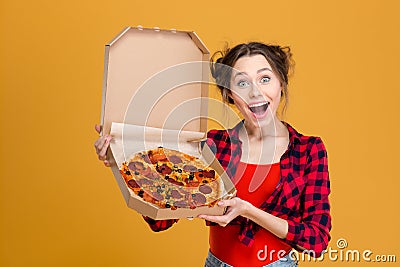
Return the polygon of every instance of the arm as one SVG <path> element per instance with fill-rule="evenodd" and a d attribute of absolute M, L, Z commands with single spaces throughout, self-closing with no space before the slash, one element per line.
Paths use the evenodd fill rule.
<path fill-rule="evenodd" d="M 229 200 L 220 201 L 217 205 L 224 207 L 228 207 L 227 211 L 223 216 L 218 216 L 200 215 L 199 217 L 210 221 L 215 222 L 224 227 L 230 223 L 234 219 L 239 216 L 245 217 L 271 232 L 281 239 L 285 238 L 288 232 L 288 225 L 287 221 L 283 219 L 270 214 L 256 207 L 250 203 L 237 197 Z"/>
<path fill-rule="evenodd" d="M 166 230 L 171 227 L 174 223 L 178 222 L 178 219 L 160 220 L 155 220 L 150 218 L 146 216 L 143 216 L 144 220 L 147 222 L 153 232 L 158 232 Z"/>
<path fill-rule="evenodd" d="M 274 234 L 299 250 L 305 249 L 314 251 L 316 257 L 320 256 L 323 251 L 327 247 L 330 237 L 329 233 L 331 226 L 330 208 L 328 196 L 330 192 L 330 187 L 327 163 L 327 154 L 321 139 L 317 138 L 311 149 L 304 178 L 307 183 L 306 187 L 300 201 L 302 201 L 301 209 L 302 213 L 300 223 L 292 218 L 283 219 L 270 214 L 262 210 L 239 198 L 234 198 L 230 200 L 219 201 L 218 205 L 229 207 L 223 216 L 213 216 L 201 215 L 198 217 L 217 223 L 222 226 L 225 226 L 235 218 L 241 216 L 245 217 Z"/>
<path fill-rule="evenodd" d="M 329 179 L 327 153 L 321 138 L 316 138 L 309 155 L 307 167 L 304 174 L 307 182 L 302 198 L 302 212 L 301 221 L 297 222 L 289 218 L 288 223 L 288 232 L 285 241 L 301 250 L 313 250 L 318 257 L 326 248 L 330 239 L 331 222 L 329 197 L 330 191 L 330 183 Z"/>

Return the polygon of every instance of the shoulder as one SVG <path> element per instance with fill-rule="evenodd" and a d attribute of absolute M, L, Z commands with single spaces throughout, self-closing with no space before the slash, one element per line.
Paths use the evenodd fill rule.
<path fill-rule="evenodd" d="M 228 147 L 229 145 L 229 134 L 227 130 L 216 130 L 214 129 L 207 132 L 207 138 L 206 142 L 213 152 L 216 153 L 218 149 L 220 149 L 223 147 Z"/>
<path fill-rule="evenodd" d="M 219 140 L 225 139 L 228 135 L 228 131 L 226 130 L 221 130 L 213 129 L 207 132 L 207 138 Z"/>
<path fill-rule="evenodd" d="M 235 125 L 233 128 L 218 130 L 220 129 L 213 129 L 207 132 L 207 137 L 208 139 L 212 139 L 216 142 L 222 141 L 227 142 L 238 142 L 239 140 L 239 131 L 241 127 L 243 127 L 244 120 Z"/>
<path fill-rule="evenodd" d="M 305 151 L 309 153 L 314 152 L 316 152 L 320 154 L 320 156 L 326 156 L 326 149 L 323 141 L 321 137 L 312 135 L 304 135 L 300 133 L 292 126 L 286 122 L 283 122 L 284 124 L 287 128 L 289 132 L 289 138 L 290 146 L 293 150 L 300 151 Z"/>
<path fill-rule="evenodd" d="M 289 139 L 295 143 L 303 145 L 312 144 L 318 144 L 323 143 L 321 137 L 312 135 L 305 135 L 296 130 L 293 126 L 286 122 L 283 122 L 283 124 L 287 127 L 289 134 Z"/>

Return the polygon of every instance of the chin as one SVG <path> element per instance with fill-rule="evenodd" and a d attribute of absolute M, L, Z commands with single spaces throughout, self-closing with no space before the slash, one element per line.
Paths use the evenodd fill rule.
<path fill-rule="evenodd" d="M 272 120 L 271 114 L 269 114 L 266 116 L 262 118 L 257 118 L 252 114 L 249 115 L 251 116 L 245 116 L 245 120 L 249 123 L 254 127 L 257 128 L 261 128 L 266 126 L 271 125 L 272 122 L 273 124 L 273 118 Z"/>

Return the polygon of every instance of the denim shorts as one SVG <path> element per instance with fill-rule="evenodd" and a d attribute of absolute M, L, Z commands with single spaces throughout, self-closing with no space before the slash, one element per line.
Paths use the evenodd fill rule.
<path fill-rule="evenodd" d="M 274 262 L 264 266 L 262 267 L 297 267 L 298 265 L 298 261 L 292 258 L 294 257 L 293 253 L 289 253 L 284 257 Z M 204 267 L 234 267 L 222 261 L 215 256 L 209 251 L 205 263 Z"/>

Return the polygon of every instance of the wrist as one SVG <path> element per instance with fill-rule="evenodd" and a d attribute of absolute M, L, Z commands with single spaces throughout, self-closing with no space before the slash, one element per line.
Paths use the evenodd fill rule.
<path fill-rule="evenodd" d="M 250 203 L 248 201 L 242 200 L 243 202 L 243 209 L 242 216 L 248 218 L 250 218 L 251 217 L 252 209 L 254 206 Z"/>

